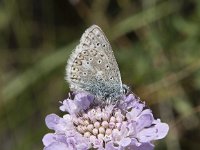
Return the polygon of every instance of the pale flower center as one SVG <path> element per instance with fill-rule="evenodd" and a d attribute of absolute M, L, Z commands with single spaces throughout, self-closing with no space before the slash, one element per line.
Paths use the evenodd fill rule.
<path fill-rule="evenodd" d="M 82 134 L 84 137 L 89 138 L 92 140 L 96 139 L 96 138 L 104 140 L 110 136 L 112 134 L 119 134 L 122 124 L 127 124 L 126 117 L 122 114 L 120 109 L 116 108 L 114 110 L 113 107 L 109 108 L 109 107 L 101 109 L 102 108 L 98 107 L 94 109 L 92 109 L 90 110 L 80 116 L 73 119 L 74 124 L 78 132 Z"/>

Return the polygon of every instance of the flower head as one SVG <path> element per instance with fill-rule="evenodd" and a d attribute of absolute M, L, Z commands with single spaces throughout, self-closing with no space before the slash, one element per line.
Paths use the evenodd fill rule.
<path fill-rule="evenodd" d="M 77 93 L 73 99 L 68 99 L 63 101 L 61 107 L 60 105 L 60 110 L 70 113 L 63 116 L 64 117 L 60 117 L 55 114 L 51 114 L 47 116 L 45 120 L 48 128 L 54 130 L 56 133 L 49 133 L 45 135 L 43 139 L 43 143 L 45 146 L 44 150 L 86 150 L 92 148 L 100 150 L 122 150 L 126 149 L 143 150 L 150 150 L 154 148 L 152 141 L 164 138 L 167 134 L 169 129 L 168 125 L 166 123 L 162 123 L 159 119 L 154 119 L 153 115 L 150 109 L 146 108 L 144 103 L 141 102 L 139 98 L 132 94 L 123 97 L 117 104 L 101 105 L 94 105 L 95 96 L 86 93 Z"/>

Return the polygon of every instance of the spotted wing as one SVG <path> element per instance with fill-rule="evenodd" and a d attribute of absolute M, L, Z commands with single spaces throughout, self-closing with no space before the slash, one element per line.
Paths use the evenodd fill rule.
<path fill-rule="evenodd" d="M 72 91 L 86 91 L 98 96 L 104 97 L 109 96 L 114 96 L 122 94 L 122 85 L 120 73 L 118 66 L 111 47 L 106 37 L 101 29 L 96 25 L 92 25 L 94 26 L 89 27 L 82 36 L 79 44 L 72 53 L 68 61 L 66 69 L 66 78 L 69 84 Z"/>

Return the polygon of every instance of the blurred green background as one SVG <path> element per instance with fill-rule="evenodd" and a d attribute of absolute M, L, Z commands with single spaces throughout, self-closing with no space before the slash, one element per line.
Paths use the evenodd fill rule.
<path fill-rule="evenodd" d="M 166 138 L 156 143 L 156 150 L 195 150 L 200 149 L 200 69 L 200 0 L 194 0 L 90 0 L 0 0 L 0 109 L 0 150 L 38 150 L 43 148 L 41 140 L 44 134 L 50 132 L 45 125 L 44 119 L 47 114 L 52 113 L 62 114 L 58 107 L 60 106 L 59 102 L 68 96 L 69 89 L 68 84 L 64 81 L 65 71 L 65 66 L 70 53 L 74 48 L 85 29 L 94 24 L 99 25 L 103 30 L 111 43 L 114 52 L 122 75 L 122 81 L 126 84 L 152 108 L 154 115 L 170 125 L 170 132 Z"/>

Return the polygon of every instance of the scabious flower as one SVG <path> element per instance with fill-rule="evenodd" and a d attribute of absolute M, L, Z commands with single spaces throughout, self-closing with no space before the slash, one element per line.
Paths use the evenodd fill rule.
<path fill-rule="evenodd" d="M 90 149 L 105 150 L 153 150 L 154 148 L 153 141 L 164 138 L 167 135 L 169 128 L 167 124 L 160 121 L 160 119 L 154 119 L 153 115 L 150 109 L 146 108 L 145 104 L 141 102 L 139 98 L 132 94 L 122 97 L 120 101 L 116 104 L 98 105 L 94 103 L 95 97 L 87 93 L 77 93 L 73 100 L 69 98 L 63 101 L 61 107 L 60 105 L 60 110 L 64 112 L 69 112 L 62 117 L 60 117 L 55 114 L 51 114 L 46 117 L 45 121 L 48 128 L 53 130 L 56 132 L 46 134 L 43 138 L 44 150 L 86 150 Z"/>

